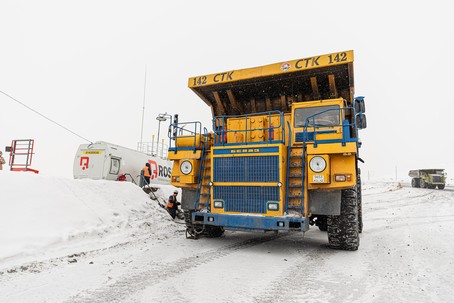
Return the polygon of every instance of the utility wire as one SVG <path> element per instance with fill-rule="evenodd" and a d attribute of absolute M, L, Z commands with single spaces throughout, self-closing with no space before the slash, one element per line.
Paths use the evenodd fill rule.
<path fill-rule="evenodd" d="M 44 118 L 71 133 L 82 139 L 91 143 L 93 143 L 93 142 L 83 137 L 71 130 L 57 122 L 49 118 L 37 111 L 23 103 L 15 98 L 4 92 L 0 90 L 0 94 L 1 93 L 11 99 L 30 110 Z"/>

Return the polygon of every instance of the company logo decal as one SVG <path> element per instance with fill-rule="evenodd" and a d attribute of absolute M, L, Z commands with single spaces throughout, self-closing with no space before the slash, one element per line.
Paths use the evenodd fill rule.
<path fill-rule="evenodd" d="M 83 157 L 81 157 L 80 160 L 80 165 L 82 168 L 82 170 L 88 169 L 89 163 L 89 157 L 85 156 Z"/>
<path fill-rule="evenodd" d="M 158 174 L 158 165 L 155 161 L 151 160 L 147 161 L 149 162 L 151 169 L 151 178 L 152 180 L 156 178 L 157 178 Z"/>
<path fill-rule="evenodd" d="M 160 165 L 155 161 L 153 160 L 148 160 L 149 165 L 150 163 L 151 170 L 151 174 L 150 179 L 153 180 L 158 178 L 159 177 L 171 178 L 171 168 Z"/>
<path fill-rule="evenodd" d="M 281 70 L 285 72 L 289 70 L 290 68 L 290 64 L 287 62 L 286 62 L 282 64 L 280 68 Z"/>

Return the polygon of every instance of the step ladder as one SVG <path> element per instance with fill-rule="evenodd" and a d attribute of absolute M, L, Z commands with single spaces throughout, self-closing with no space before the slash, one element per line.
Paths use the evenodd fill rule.
<path fill-rule="evenodd" d="M 19 140 L 13 140 L 9 149 L 10 154 L 9 161 L 10 171 L 26 171 L 33 172 L 37 174 L 40 172 L 34 169 L 30 168 L 32 160 L 34 153 L 34 139 L 21 139 Z"/>
<path fill-rule="evenodd" d="M 196 209 L 203 208 L 209 208 L 210 202 L 210 191 L 211 169 L 211 150 L 208 149 L 208 136 L 209 135 L 205 134 L 202 152 L 201 155 L 200 166 L 199 171 L 198 184 L 196 196 Z"/>
<path fill-rule="evenodd" d="M 305 164 L 302 146 L 295 146 L 289 147 L 288 158 L 288 165 L 287 170 L 288 174 L 287 179 L 287 209 L 293 209 L 298 210 L 302 215 L 304 211 L 304 178 Z"/>

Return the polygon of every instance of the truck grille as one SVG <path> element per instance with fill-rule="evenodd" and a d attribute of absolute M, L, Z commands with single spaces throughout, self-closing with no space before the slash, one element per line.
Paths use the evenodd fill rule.
<path fill-rule="evenodd" d="M 279 187 L 246 186 L 214 186 L 214 199 L 220 199 L 224 201 L 224 211 L 229 212 L 258 213 L 266 213 L 266 201 L 279 201 Z"/>
<path fill-rule="evenodd" d="M 216 158 L 214 160 L 214 177 L 213 175 L 214 182 L 279 182 L 279 160 L 278 156 L 244 156 L 242 157 Z"/>
<path fill-rule="evenodd" d="M 432 176 L 432 182 L 443 182 L 443 180 L 441 176 Z"/>
<path fill-rule="evenodd" d="M 271 201 L 279 201 L 280 192 L 280 188 L 276 186 L 250 186 L 255 182 L 279 182 L 279 156 L 239 156 L 235 157 L 222 157 L 214 158 L 213 182 L 227 182 L 244 183 L 244 186 L 214 185 L 213 199 L 219 199 L 224 201 L 224 211 L 229 212 L 254 213 L 266 213 L 266 202 Z"/>

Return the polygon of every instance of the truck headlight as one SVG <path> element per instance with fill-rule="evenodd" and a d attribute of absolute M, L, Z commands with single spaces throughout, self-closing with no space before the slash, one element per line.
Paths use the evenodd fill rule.
<path fill-rule="evenodd" d="M 276 211 L 279 210 L 279 204 L 276 202 L 269 202 L 267 205 L 268 210 L 272 211 Z"/>
<path fill-rule="evenodd" d="M 346 176 L 344 175 L 335 175 L 335 181 L 338 182 L 345 182 L 346 180 Z"/>
<path fill-rule="evenodd" d="M 325 170 L 327 164 L 324 158 L 323 158 L 319 156 L 314 156 L 310 161 L 309 165 L 312 171 L 319 173 Z"/>
<path fill-rule="evenodd" d="M 223 208 L 223 201 L 221 201 L 217 200 L 219 201 L 214 201 L 214 207 L 217 208 Z"/>

